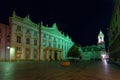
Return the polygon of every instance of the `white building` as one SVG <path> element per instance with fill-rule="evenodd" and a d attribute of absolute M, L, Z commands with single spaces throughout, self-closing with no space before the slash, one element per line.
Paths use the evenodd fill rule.
<path fill-rule="evenodd" d="M 31 21 L 29 15 L 24 18 L 22 18 L 16 15 L 15 12 L 13 12 L 13 16 L 9 18 L 10 35 L 10 60 L 49 60 L 58 60 L 65 59 L 68 51 L 73 44 L 73 42 L 69 37 L 68 35 L 66 36 L 59 31 L 55 22 L 52 27 L 47 27 L 42 24 L 37 24 Z"/>

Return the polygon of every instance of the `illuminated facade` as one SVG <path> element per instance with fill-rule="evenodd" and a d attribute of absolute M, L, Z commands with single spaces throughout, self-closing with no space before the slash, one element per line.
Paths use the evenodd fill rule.
<path fill-rule="evenodd" d="M 66 58 L 67 53 L 72 46 L 73 44 L 72 40 L 70 39 L 68 35 L 66 36 L 59 31 L 57 26 L 55 22 L 52 26 L 53 27 L 46 27 L 41 24 L 41 40 L 40 40 L 42 44 L 41 45 L 41 53 L 44 53 L 40 55 L 42 60 L 61 60 Z"/>
<path fill-rule="evenodd" d="M 83 60 L 90 60 L 94 59 L 99 60 L 101 59 L 101 55 L 106 53 L 105 48 L 104 35 L 100 29 L 100 31 L 98 37 L 98 41 L 97 45 L 88 46 L 82 47 L 82 53 L 81 51 L 82 54 L 81 55 Z"/>
<path fill-rule="evenodd" d="M 109 57 L 110 61 L 119 62 L 120 62 L 120 0 L 116 0 L 116 1 L 113 13 L 110 23 L 108 31 L 108 35 L 109 39 L 108 38 L 109 42 L 109 55 L 110 59 Z"/>
<path fill-rule="evenodd" d="M 59 31 L 55 22 L 52 27 L 45 26 L 41 23 L 39 24 L 33 23 L 30 19 L 29 15 L 24 18 L 22 18 L 16 15 L 15 12 L 13 12 L 13 16 L 9 18 L 10 35 L 10 48 L 9 52 L 10 56 L 10 60 L 48 60 L 46 61 L 55 60 L 60 60 L 65 59 L 68 51 L 73 44 L 72 40 L 71 39 L 68 35 L 66 36 Z"/>

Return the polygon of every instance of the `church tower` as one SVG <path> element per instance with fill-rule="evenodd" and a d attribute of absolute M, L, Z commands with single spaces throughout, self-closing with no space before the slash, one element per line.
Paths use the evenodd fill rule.
<path fill-rule="evenodd" d="M 98 35 L 98 47 L 101 49 L 105 49 L 105 46 L 104 35 L 100 29 L 100 31 Z"/>

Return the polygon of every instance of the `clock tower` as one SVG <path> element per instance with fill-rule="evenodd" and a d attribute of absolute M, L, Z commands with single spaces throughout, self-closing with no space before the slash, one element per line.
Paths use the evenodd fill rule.
<path fill-rule="evenodd" d="M 97 43 L 99 48 L 101 49 L 105 49 L 105 46 L 104 35 L 100 29 L 100 31 L 98 35 L 98 43 Z"/>

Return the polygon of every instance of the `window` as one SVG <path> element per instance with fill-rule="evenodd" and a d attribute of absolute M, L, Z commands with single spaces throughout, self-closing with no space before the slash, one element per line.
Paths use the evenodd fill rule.
<path fill-rule="evenodd" d="M 58 44 L 58 48 L 60 48 L 60 44 Z"/>
<path fill-rule="evenodd" d="M 21 26 L 18 25 L 17 28 L 18 31 L 21 31 Z"/>
<path fill-rule="evenodd" d="M 30 44 L 30 39 L 28 38 L 26 38 L 26 44 Z"/>
<path fill-rule="evenodd" d="M 17 36 L 17 43 L 21 43 L 21 37 L 19 36 Z"/>
<path fill-rule="evenodd" d="M 43 42 L 43 43 L 44 48 L 47 44 L 46 42 Z"/>
<path fill-rule="evenodd" d="M 37 32 L 34 32 L 34 36 L 37 36 Z"/>
<path fill-rule="evenodd" d="M 45 34 L 43 34 L 43 38 L 46 39 L 47 39 L 47 35 Z"/>
<path fill-rule="evenodd" d="M 28 29 L 27 28 L 26 33 L 29 33 L 30 35 L 30 29 Z"/>
<path fill-rule="evenodd" d="M 48 46 L 52 47 L 52 43 L 49 41 L 48 45 L 49 44 Z"/>
<path fill-rule="evenodd" d="M 34 45 L 37 45 L 37 40 L 34 40 Z"/>
<path fill-rule="evenodd" d="M 53 45 L 54 49 L 55 48 L 57 47 L 56 42 L 56 40 L 54 40 Z"/>

